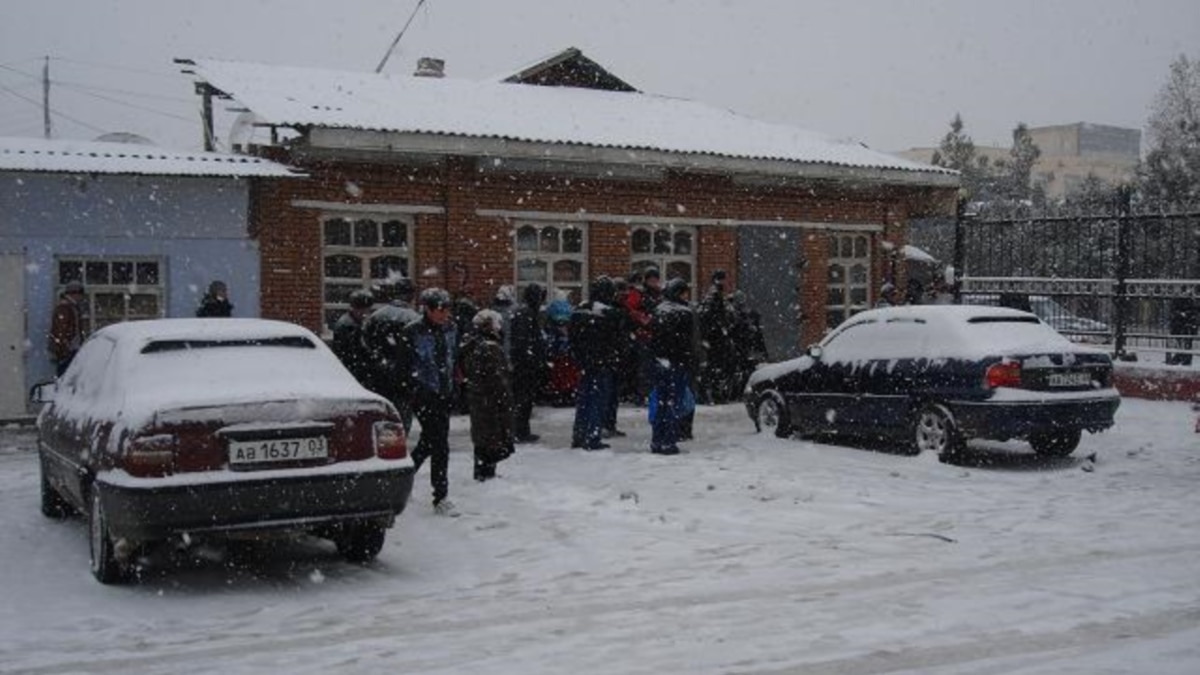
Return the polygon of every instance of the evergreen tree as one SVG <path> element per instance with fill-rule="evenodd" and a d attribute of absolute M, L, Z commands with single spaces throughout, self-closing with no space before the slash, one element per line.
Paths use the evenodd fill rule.
<path fill-rule="evenodd" d="M 1032 169 L 1042 152 L 1033 141 L 1026 123 L 1019 123 L 1013 132 L 1013 144 L 1010 150 L 1008 159 L 1003 165 L 999 179 L 1003 196 L 1015 203 L 1032 202 L 1035 191 L 1032 179 Z"/>
<path fill-rule="evenodd" d="M 961 173 L 961 185 L 964 198 L 969 202 L 986 200 L 990 197 L 989 182 L 990 167 L 987 158 L 978 155 L 972 138 L 963 131 L 965 126 L 960 114 L 956 114 L 951 123 L 951 130 L 944 136 L 932 158 L 932 164 L 956 170 Z"/>
<path fill-rule="evenodd" d="M 1162 209 L 1191 209 L 1200 207 L 1200 63 L 1190 61 L 1184 54 L 1171 64 L 1168 81 L 1154 101 L 1147 131 L 1149 150 L 1145 160 L 1139 169 L 1139 180 L 1142 199 L 1146 206 Z"/>

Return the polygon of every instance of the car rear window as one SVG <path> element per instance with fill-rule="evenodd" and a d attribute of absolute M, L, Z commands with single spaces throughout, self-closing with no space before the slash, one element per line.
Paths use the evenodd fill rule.
<path fill-rule="evenodd" d="M 1046 350 L 1056 350 L 1071 346 L 1070 342 L 1065 339 L 1052 328 L 1033 316 L 997 316 L 982 315 L 968 318 L 960 331 L 967 344 L 991 353 L 1032 352 Z"/>
<path fill-rule="evenodd" d="M 1042 322 L 1034 316 L 1023 317 L 997 316 L 980 316 L 968 319 L 968 324 L 987 323 L 993 324 L 998 323 L 1026 323 L 1039 324 Z"/>
<path fill-rule="evenodd" d="M 207 339 L 202 340 L 190 339 L 168 340 L 153 341 L 142 348 L 141 353 L 146 354 L 189 350 L 237 347 L 285 347 L 305 349 L 315 349 L 315 345 L 309 338 L 302 336 L 280 336 L 267 338 Z"/>

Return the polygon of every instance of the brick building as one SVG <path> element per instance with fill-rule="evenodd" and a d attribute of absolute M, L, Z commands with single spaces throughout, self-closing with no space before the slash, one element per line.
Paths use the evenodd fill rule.
<path fill-rule="evenodd" d="M 910 217 L 947 210 L 958 184 L 957 174 L 787 126 L 764 123 L 701 104 L 642 93 L 571 48 L 498 81 L 482 82 L 443 77 L 440 62 L 426 60 L 415 76 L 354 73 L 207 60 L 181 60 L 205 97 L 229 98 L 254 115 L 256 128 L 271 134 L 268 142 L 247 144 L 245 150 L 301 168 L 310 178 L 262 185 L 254 191 L 253 232 L 261 246 L 261 314 L 324 330 L 343 309 L 350 292 L 396 271 L 486 302 L 500 285 L 539 282 L 579 298 L 600 273 L 618 277 L 651 265 L 691 280 L 698 299 L 714 269 L 724 269 L 762 314 L 773 359 L 793 355 L 842 318 L 872 303 L 883 278 L 902 273 L 889 254 L 903 245 Z"/>

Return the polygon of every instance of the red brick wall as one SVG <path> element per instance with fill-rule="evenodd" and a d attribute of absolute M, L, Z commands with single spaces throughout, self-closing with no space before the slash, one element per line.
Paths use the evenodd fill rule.
<path fill-rule="evenodd" d="M 273 158 L 305 169 L 310 178 L 260 182 L 256 188 L 252 229 L 262 249 L 262 314 L 320 329 L 322 300 L 319 210 L 292 207 L 292 201 L 301 199 L 351 204 L 398 204 L 442 207 L 445 214 L 417 214 L 413 245 L 414 272 L 421 287 L 439 285 L 486 302 L 500 285 L 514 282 L 513 225 L 504 218 L 476 216 L 477 209 L 677 217 L 799 221 L 819 223 L 887 224 L 882 237 L 900 246 L 906 240 L 907 201 L 915 195 L 899 189 L 860 191 L 819 183 L 801 188 L 751 188 L 736 186 L 728 177 L 673 173 L 663 182 L 582 179 L 534 174 L 506 176 L 479 173 L 469 159 L 451 158 L 439 167 L 357 163 L 310 163 L 274 153 Z M 805 320 L 800 343 L 813 343 L 824 332 L 825 236 L 822 231 L 804 230 L 801 239 L 804 266 L 801 303 Z M 738 270 L 736 229 L 725 226 L 698 227 L 697 294 L 702 293 L 713 270 L 724 269 L 728 273 L 727 289 L 736 289 Z M 623 224 L 592 222 L 588 225 L 589 274 L 623 276 L 629 272 L 629 227 Z M 874 271 L 876 289 L 887 268 L 877 245 Z"/>

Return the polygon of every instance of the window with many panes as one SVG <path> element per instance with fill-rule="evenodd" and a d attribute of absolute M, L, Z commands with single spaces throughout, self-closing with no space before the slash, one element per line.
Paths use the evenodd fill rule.
<path fill-rule="evenodd" d="M 162 261 L 151 257 L 64 257 L 57 259 L 57 278 L 56 297 L 60 296 L 67 282 L 78 281 L 85 285 L 85 301 L 82 310 L 84 332 L 90 333 L 111 324 L 132 320 L 162 318 L 165 310 Z"/>
<path fill-rule="evenodd" d="M 400 275 L 411 277 L 411 260 L 410 247 L 412 220 L 392 217 L 329 217 L 322 222 L 323 248 L 323 318 L 326 329 L 331 330 L 338 318 L 349 309 L 349 297 L 355 290 L 368 289 L 378 282 Z"/>
<path fill-rule="evenodd" d="M 549 297 L 553 299 L 558 291 L 566 293 L 575 304 L 584 298 L 586 274 L 585 228 L 581 225 L 557 223 L 519 223 L 516 230 L 515 259 L 518 291 L 536 281 L 548 289 Z"/>
<path fill-rule="evenodd" d="M 866 234 L 833 233 L 828 236 L 828 266 L 826 320 L 827 327 L 832 328 L 856 313 L 869 308 L 870 260 L 870 236 Z"/>
<path fill-rule="evenodd" d="M 671 278 L 683 278 L 693 287 L 695 286 L 696 248 L 696 233 L 694 228 L 678 226 L 637 225 L 632 228 L 630 234 L 631 258 L 631 268 L 637 272 L 652 267 L 658 268 L 664 283 Z"/>

